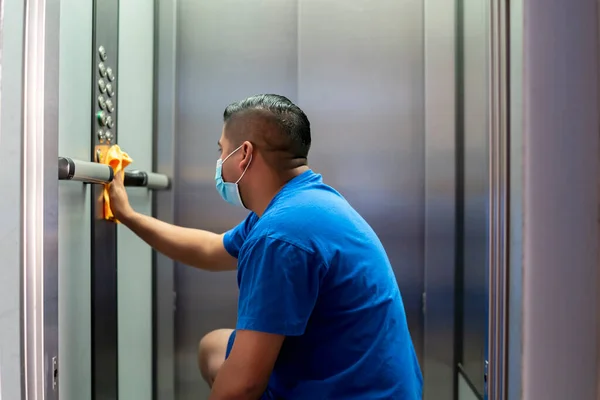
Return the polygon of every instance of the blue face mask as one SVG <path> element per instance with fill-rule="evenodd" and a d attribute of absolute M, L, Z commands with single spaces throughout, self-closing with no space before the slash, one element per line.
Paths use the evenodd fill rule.
<path fill-rule="evenodd" d="M 241 180 L 246 172 L 252 160 L 252 155 L 250 161 L 243 172 L 239 179 L 235 183 L 231 182 L 224 182 L 222 175 L 222 167 L 223 163 L 243 146 L 242 145 L 229 154 L 225 159 L 221 160 L 222 159 L 217 160 L 215 178 L 216 188 L 218 192 L 225 201 L 233 205 L 245 207 L 242 201 L 240 194 L 238 185 Z"/>

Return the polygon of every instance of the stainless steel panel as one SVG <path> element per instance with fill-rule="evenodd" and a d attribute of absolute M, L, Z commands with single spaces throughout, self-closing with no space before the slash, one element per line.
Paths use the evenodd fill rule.
<path fill-rule="evenodd" d="M 117 99 L 118 111 L 118 143 L 134 160 L 129 170 L 152 171 L 153 155 L 153 116 L 154 6 L 146 0 L 121 0 L 119 4 L 119 54 L 118 71 L 113 68 L 117 93 L 111 100 Z M 151 400 L 152 393 L 152 249 L 123 224 L 117 227 L 118 298 L 119 398 L 125 400 L 130 399 Z M 128 187 L 129 202 L 137 212 L 150 215 L 152 210 L 152 196 L 148 189 L 141 187 Z"/>
<path fill-rule="evenodd" d="M 510 258 L 509 289 L 507 376 L 508 382 L 507 399 L 521 399 L 523 385 L 522 368 L 523 340 L 523 255 L 523 165 L 524 143 L 523 78 L 523 33 L 524 25 L 523 14 L 524 0 L 512 0 L 510 6 L 510 30 L 509 34 L 510 50 L 510 144 L 510 185 L 509 202 L 510 206 L 509 225 L 509 254 Z"/>
<path fill-rule="evenodd" d="M 175 220 L 177 224 L 222 232 L 236 225 L 247 213 L 226 204 L 217 194 L 214 184 L 214 165 L 218 156 L 216 142 L 220 136 L 223 110 L 230 102 L 258 93 L 266 92 L 279 93 L 297 100 L 297 2 L 293 0 L 250 1 L 246 0 L 209 1 L 179 0 L 178 5 L 177 34 L 177 82 L 175 187 Z M 214 274 L 178 265 L 176 271 L 177 306 L 176 315 L 176 393 L 178 399 L 197 399 L 207 395 L 207 389 L 200 376 L 197 366 L 197 345 L 203 335 L 212 329 L 236 326 L 237 288 L 235 272 Z"/>
<path fill-rule="evenodd" d="M 23 297 L 22 301 L 23 313 L 22 326 L 23 387 L 27 399 L 58 399 L 58 390 L 54 368 L 57 364 L 58 349 L 58 186 L 56 161 L 58 156 L 58 109 L 59 47 L 56 39 L 59 35 L 60 9 L 58 0 L 36 0 L 27 2 L 25 24 L 24 103 L 23 111 L 24 133 L 23 143 L 22 226 Z"/>
<path fill-rule="evenodd" d="M 0 51 L 2 55 L 1 65 L 0 100 L 0 159 L 4 165 L 13 167 L 0 169 L 0 185 L 2 193 L 0 197 L 0 254 L 2 254 L 0 289 L 0 395 L 3 399 L 21 399 L 22 393 L 21 380 L 23 371 L 21 342 L 22 344 L 22 245 L 23 241 L 22 228 L 22 194 L 23 98 L 24 26 L 25 5 L 23 1 L 0 1 L 1 27 Z"/>
<path fill-rule="evenodd" d="M 425 186 L 425 279 L 426 303 L 424 357 L 425 399 L 445 400 L 455 399 L 456 384 L 455 333 L 455 299 L 456 189 L 456 70 L 456 44 L 455 40 L 456 14 L 455 3 L 444 0 L 424 0 L 425 14 Z"/>
<path fill-rule="evenodd" d="M 311 122 L 313 139 L 309 162 L 312 168 L 323 175 L 325 182 L 338 189 L 372 226 L 384 245 L 394 269 L 402 294 L 411 333 L 418 357 L 422 362 L 423 346 L 422 294 L 424 289 L 424 186 L 425 166 L 424 103 L 423 4 L 422 0 L 404 1 L 385 1 L 347 0 L 334 2 L 300 1 L 298 20 L 298 104 L 307 114 Z"/>
<path fill-rule="evenodd" d="M 81 183 L 64 181 L 59 183 L 59 247 L 58 251 L 59 269 L 59 350 L 60 372 L 60 399 L 91 400 L 91 300 L 91 199 L 92 187 Z M 60 59 L 60 71 L 59 134 L 58 138 L 59 154 L 83 160 L 89 160 L 92 137 L 90 133 L 90 113 L 92 98 L 91 76 L 92 62 L 91 42 L 92 38 L 93 0 L 61 0 Z"/>
<path fill-rule="evenodd" d="M 154 4 L 155 21 L 154 32 L 154 125 L 153 170 L 174 178 L 175 157 L 175 71 L 177 20 L 177 0 L 156 0 Z M 153 396 L 154 400 L 173 400 L 175 395 L 175 352 L 174 285 L 174 262 L 160 253 L 153 252 Z M 153 216 L 168 223 L 174 223 L 174 190 L 153 192 Z M 176 182 L 171 182 L 172 188 Z"/>
<path fill-rule="evenodd" d="M 523 226 L 523 399 L 596 399 L 600 364 L 598 360 L 600 314 L 597 305 L 599 289 L 599 220 L 600 144 L 598 130 L 600 125 L 598 23 L 598 0 L 562 1 L 527 0 L 523 2 L 524 12 L 523 140 L 523 205 L 524 209 Z"/>
<path fill-rule="evenodd" d="M 472 388 L 462 375 L 459 375 L 458 380 L 458 400 L 478 400 L 482 399 L 478 396 L 476 389 Z"/>
<path fill-rule="evenodd" d="M 508 235 L 507 224 L 508 220 L 509 160 L 508 146 L 509 144 L 508 73 L 509 60 L 508 55 L 508 4 L 500 0 L 491 3 L 490 15 L 491 43 L 490 99 L 489 158 L 489 220 L 488 233 L 489 293 L 488 341 L 489 365 L 487 395 L 493 399 L 504 399 L 506 395 L 506 346 L 508 314 L 507 306 L 508 264 Z"/>
<path fill-rule="evenodd" d="M 459 323 L 461 328 L 459 354 L 462 369 L 479 394 L 483 396 L 484 386 L 484 368 L 488 327 L 488 283 L 487 279 L 488 263 L 488 224 L 489 192 L 488 165 L 489 98 L 490 8 L 489 3 L 478 0 L 461 0 L 461 34 L 457 40 L 461 40 L 462 78 L 460 82 L 462 123 L 461 153 L 462 159 L 461 179 L 463 192 L 460 197 L 462 204 L 460 228 L 461 265 L 457 266 L 461 274 L 460 312 L 462 319 Z"/>
<path fill-rule="evenodd" d="M 91 261 L 92 277 L 92 398 L 98 400 L 118 398 L 118 370 L 117 267 L 117 249 L 116 224 L 103 219 L 103 185 L 94 185 L 92 192 L 92 234 Z M 93 31 L 91 84 L 93 85 L 92 100 L 97 99 L 101 92 L 96 83 L 101 76 L 97 66 L 102 62 L 113 70 L 117 77 L 116 84 L 117 99 L 119 90 L 118 69 L 118 20 L 119 4 L 118 0 L 94 0 L 94 24 Z M 96 134 L 99 129 L 106 129 L 95 117 L 100 108 L 96 101 L 92 101 L 91 129 L 92 141 L 91 158 L 96 158 L 95 146 L 101 144 Z M 113 114 L 116 124 L 111 130 L 115 143 L 118 139 L 118 112 Z M 105 51 L 99 51 L 102 46 Z M 106 57 L 101 56 L 106 51 Z M 118 106 L 118 100 L 114 103 Z"/>

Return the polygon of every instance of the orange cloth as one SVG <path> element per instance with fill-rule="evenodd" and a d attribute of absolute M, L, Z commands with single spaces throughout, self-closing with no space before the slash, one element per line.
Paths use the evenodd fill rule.
<path fill-rule="evenodd" d="M 121 150 L 119 146 L 115 144 L 108 150 L 102 162 L 112 167 L 115 176 L 123 170 L 130 164 L 133 162 L 129 155 Z M 117 223 L 120 223 L 113 215 L 110 205 L 110 199 L 108 189 L 109 185 L 105 185 L 104 192 L 104 218 L 107 220 L 111 220 Z"/>

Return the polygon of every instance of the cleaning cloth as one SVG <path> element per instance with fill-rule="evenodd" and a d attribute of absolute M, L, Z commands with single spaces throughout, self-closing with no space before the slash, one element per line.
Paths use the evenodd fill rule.
<path fill-rule="evenodd" d="M 119 146 L 115 144 L 108 150 L 103 160 L 103 163 L 109 165 L 113 170 L 115 176 L 133 162 L 133 161 L 127 153 L 123 152 Z M 113 215 L 110 205 L 110 199 L 108 189 L 108 185 L 105 185 L 103 196 L 104 196 L 104 219 L 120 223 Z"/>

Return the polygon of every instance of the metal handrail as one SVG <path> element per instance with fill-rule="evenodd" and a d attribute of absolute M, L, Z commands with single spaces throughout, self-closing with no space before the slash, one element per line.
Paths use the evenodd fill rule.
<path fill-rule="evenodd" d="M 93 162 L 78 160 L 67 157 L 58 157 L 58 180 L 68 180 L 77 181 L 90 184 L 109 184 L 114 178 L 114 173 L 112 168 L 107 165 Z M 145 187 L 152 190 L 168 190 L 171 184 L 169 176 L 157 173 L 134 170 L 132 171 L 125 171 L 124 180 L 124 185 L 132 187 Z"/>

